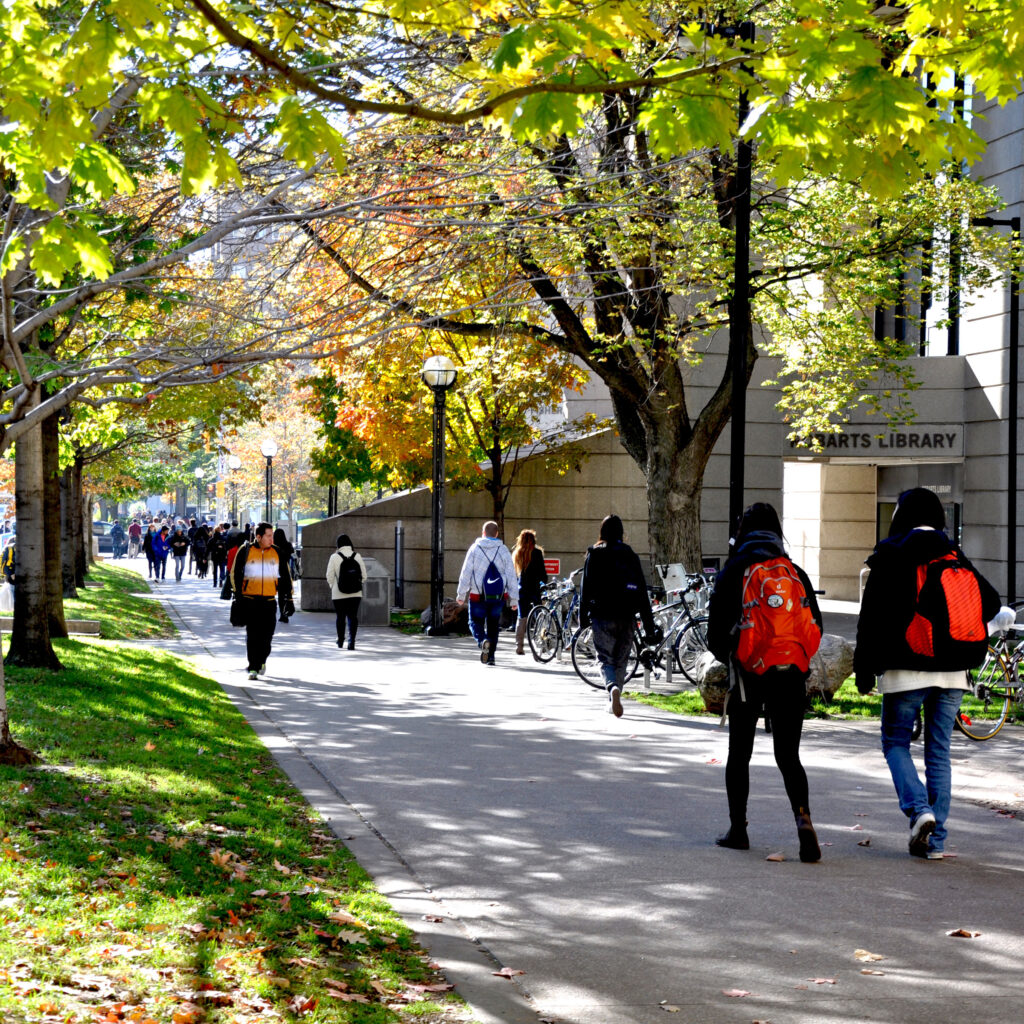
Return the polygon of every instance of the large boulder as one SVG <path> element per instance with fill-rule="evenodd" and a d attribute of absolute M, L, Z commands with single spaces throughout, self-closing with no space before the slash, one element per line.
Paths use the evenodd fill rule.
<path fill-rule="evenodd" d="M 825 634 L 818 651 L 811 660 L 810 671 L 806 684 L 808 697 L 819 697 L 827 702 L 831 700 L 834 694 L 853 670 L 853 645 L 839 635 Z M 698 688 L 707 710 L 721 715 L 729 686 L 728 669 L 706 650 L 699 657 L 695 664 Z"/>

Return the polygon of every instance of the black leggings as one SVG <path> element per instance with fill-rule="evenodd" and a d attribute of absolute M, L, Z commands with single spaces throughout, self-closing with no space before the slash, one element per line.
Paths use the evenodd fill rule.
<path fill-rule="evenodd" d="M 799 757 L 799 749 L 806 703 L 806 675 L 795 670 L 772 673 L 767 678 L 744 676 L 743 685 L 746 699 L 742 701 L 739 689 L 733 689 L 728 702 L 729 744 L 726 771 L 726 784 L 731 824 L 742 828 L 746 823 L 746 812 L 749 789 L 749 767 L 758 720 L 763 708 L 771 722 L 774 753 L 794 813 L 800 808 L 808 808 L 808 781 Z"/>
<path fill-rule="evenodd" d="M 348 642 L 354 644 L 358 627 L 358 613 L 361 597 L 357 596 L 339 599 L 332 599 L 336 615 L 337 638 L 339 645 L 345 642 L 345 628 L 347 622 L 348 628 Z"/>

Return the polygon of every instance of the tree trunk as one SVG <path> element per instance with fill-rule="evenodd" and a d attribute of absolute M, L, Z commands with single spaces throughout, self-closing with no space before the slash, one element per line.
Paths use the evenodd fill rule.
<path fill-rule="evenodd" d="M 77 452 L 72 466 L 71 487 L 71 517 L 74 534 L 74 549 L 75 583 L 77 588 L 84 588 L 88 567 L 89 553 L 86 548 L 85 503 L 83 499 L 82 482 L 84 459 Z"/>
<path fill-rule="evenodd" d="M 15 469 L 16 501 L 18 512 L 17 552 L 18 563 L 15 590 L 15 602 L 12 638 L 6 661 L 10 664 L 59 670 L 62 666 L 53 650 L 50 639 L 48 602 L 49 582 L 46 577 L 45 527 L 46 521 L 43 438 L 42 426 L 37 425 L 20 437 L 16 447 Z M 30 401 L 36 405 L 40 399 L 37 393 Z"/>
<path fill-rule="evenodd" d="M 74 528 L 75 517 L 74 513 L 75 503 L 73 491 L 73 467 L 68 465 L 60 476 L 60 497 L 61 577 L 63 598 L 78 598 L 78 591 L 76 575 L 76 532 Z"/>
<path fill-rule="evenodd" d="M 0 764 L 16 766 L 37 763 L 40 759 L 34 754 L 14 741 L 11 735 L 8 710 L 6 698 L 6 685 L 2 659 L 0 659 Z"/>
<path fill-rule="evenodd" d="M 47 604 L 49 633 L 51 638 L 67 638 L 68 634 L 63 607 L 63 577 L 59 453 L 59 421 L 57 415 L 50 415 L 41 425 L 42 442 L 44 501 L 44 578 L 47 588 Z"/>

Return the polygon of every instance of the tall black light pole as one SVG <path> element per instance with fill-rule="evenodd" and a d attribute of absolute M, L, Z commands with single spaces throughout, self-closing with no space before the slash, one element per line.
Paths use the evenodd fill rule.
<path fill-rule="evenodd" d="M 232 510 L 231 519 L 232 523 L 237 523 L 238 519 L 237 500 L 237 482 L 234 478 L 236 471 L 240 468 L 242 463 L 240 457 L 234 454 L 229 454 L 227 460 L 227 464 L 231 474 L 232 498 Z"/>
<path fill-rule="evenodd" d="M 1021 267 L 1015 263 L 1010 272 L 1009 292 L 1008 369 L 1008 404 L 1007 409 L 1008 451 L 1006 501 L 1007 521 L 1007 603 L 1012 604 L 1016 599 L 1018 454 L 1019 378 L 1020 274 Z M 1016 249 L 1021 237 L 1021 217 L 1015 217 L 1000 219 L 985 217 L 972 219 L 972 225 L 984 227 L 1010 227 Z"/>
<path fill-rule="evenodd" d="M 266 458 L 265 497 L 265 522 L 272 524 L 271 515 L 272 511 L 273 495 L 272 465 L 274 456 L 278 453 L 278 445 L 271 439 L 265 439 L 260 446 L 261 454 Z"/>
<path fill-rule="evenodd" d="M 733 196 L 735 241 L 733 291 L 729 306 L 730 331 L 729 348 L 732 392 L 730 460 L 729 536 L 735 530 L 744 506 L 744 490 L 748 329 L 750 324 L 749 268 L 752 163 L 753 153 L 751 143 L 741 136 L 737 141 Z M 756 26 L 747 20 L 732 29 L 744 42 L 753 43 Z M 738 100 L 738 121 L 741 129 L 749 113 L 747 90 L 741 90 Z"/>
<path fill-rule="evenodd" d="M 197 467 L 194 471 L 194 475 L 196 480 L 197 492 L 197 521 L 202 522 L 202 495 L 204 471 L 201 467 Z"/>
<path fill-rule="evenodd" d="M 457 378 L 457 370 L 452 360 L 445 356 L 436 355 L 426 358 L 421 371 L 421 379 L 433 391 L 434 401 L 433 434 L 432 510 L 430 584 L 430 601 L 431 617 L 427 632 L 432 635 L 443 635 L 441 614 L 444 582 L 444 500 L 445 478 L 445 408 L 447 392 L 454 386 Z"/>

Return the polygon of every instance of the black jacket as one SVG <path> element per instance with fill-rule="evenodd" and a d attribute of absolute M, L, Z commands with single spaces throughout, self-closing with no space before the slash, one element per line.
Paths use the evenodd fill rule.
<path fill-rule="evenodd" d="M 606 620 L 631 620 L 639 612 L 646 634 L 654 633 L 654 622 L 646 582 L 638 556 L 628 545 L 620 541 L 607 543 L 600 543 L 588 549 L 581 585 L 581 625 L 588 625 L 591 619 Z"/>
<path fill-rule="evenodd" d="M 185 534 L 177 532 L 170 537 L 169 542 L 172 554 L 176 557 L 183 557 L 188 551 L 191 542 Z"/>
<path fill-rule="evenodd" d="M 942 531 L 916 528 L 908 533 L 880 541 L 866 561 L 871 570 L 862 598 L 854 660 L 855 675 L 863 678 L 880 675 L 889 669 L 939 671 L 943 669 L 933 659 L 913 653 L 904 637 L 915 612 L 917 600 L 917 566 L 954 551 L 966 566 L 971 564 Z M 984 621 L 990 621 L 998 612 L 1002 603 L 998 594 L 984 578 L 979 576 Z"/>
<path fill-rule="evenodd" d="M 748 567 L 760 562 L 786 555 L 781 538 L 771 532 L 751 532 L 744 540 L 716 577 L 714 589 L 709 602 L 707 646 L 721 663 L 726 664 L 738 645 L 738 636 L 733 628 L 740 622 L 744 572 Z M 819 627 L 823 626 L 821 614 L 811 583 L 805 572 L 794 563 L 798 575 L 807 593 L 812 614 Z"/>
<path fill-rule="evenodd" d="M 519 578 L 519 597 L 518 604 L 520 617 L 525 615 L 532 607 L 540 602 L 541 594 L 541 586 L 546 583 L 548 578 L 543 556 L 540 550 L 534 548 L 529 562 L 522 572 Z"/>

